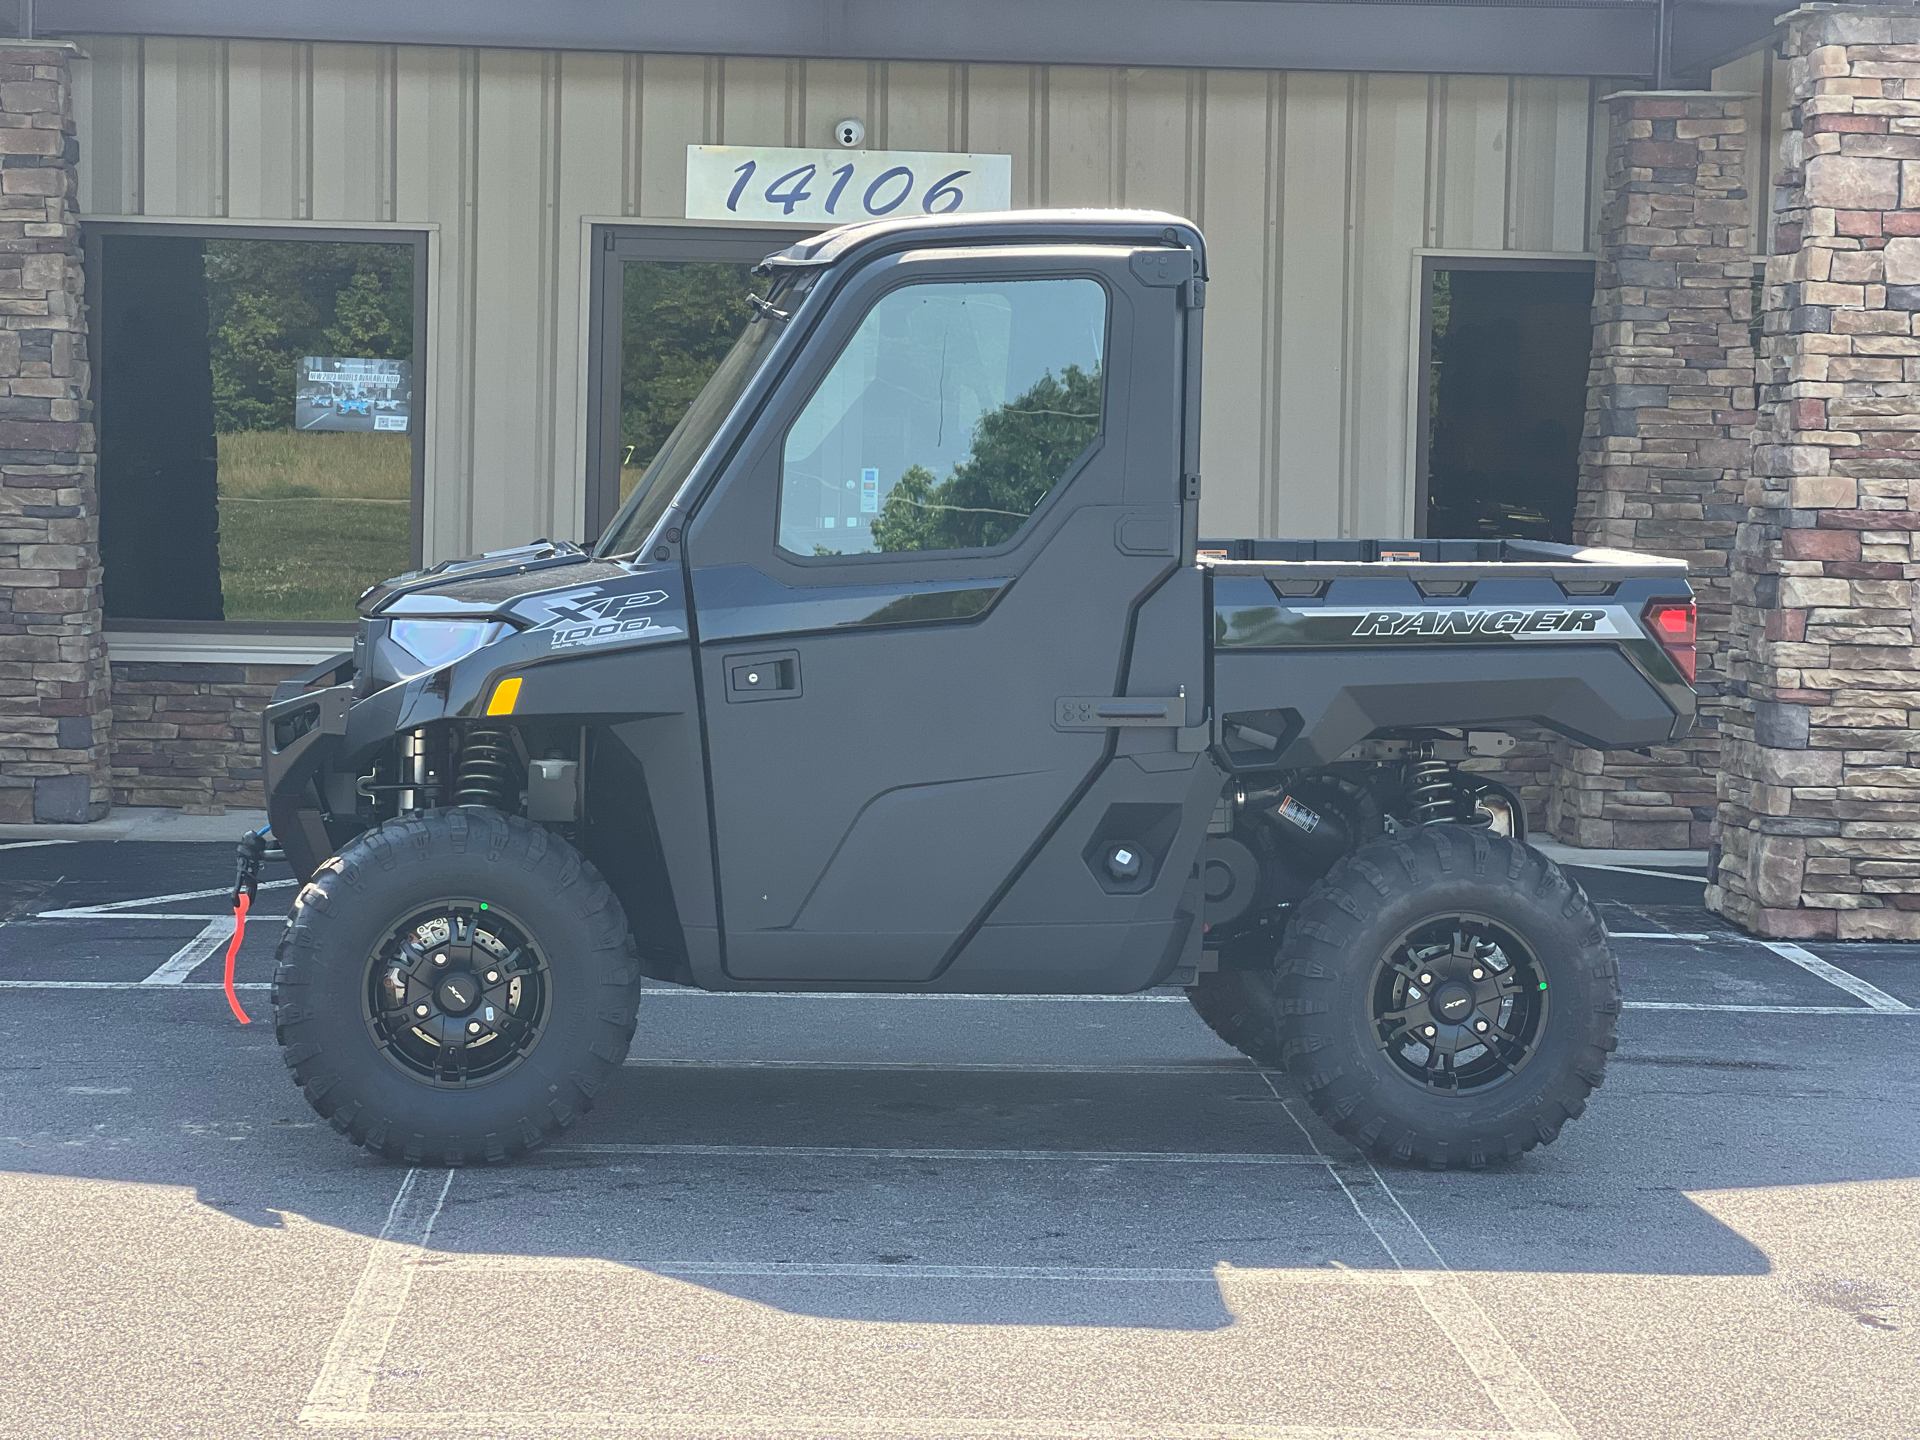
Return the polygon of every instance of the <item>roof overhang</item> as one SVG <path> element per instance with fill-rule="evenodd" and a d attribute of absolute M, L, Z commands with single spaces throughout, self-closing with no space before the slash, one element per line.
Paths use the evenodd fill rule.
<path fill-rule="evenodd" d="M 870 60 L 914 60 L 1278 69 L 1652 77 L 1660 0 L 1542 0 L 1530 3 L 1459 3 L 1455 0 L 701 0 L 406 0 L 328 0 L 324 5 L 268 4 L 257 0 L 19 0 L 40 36 L 122 34 Z M 1672 79 L 1685 84 L 1705 83 L 1704 67 L 1755 46 L 1770 35 L 1780 0 L 1671 0 Z"/>

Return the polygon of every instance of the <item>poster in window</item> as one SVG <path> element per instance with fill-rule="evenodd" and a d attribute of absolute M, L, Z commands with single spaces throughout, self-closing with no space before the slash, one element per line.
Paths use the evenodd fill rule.
<path fill-rule="evenodd" d="M 411 361 L 349 357 L 302 357 L 296 388 L 295 425 L 301 431 L 408 431 L 411 393 Z"/>

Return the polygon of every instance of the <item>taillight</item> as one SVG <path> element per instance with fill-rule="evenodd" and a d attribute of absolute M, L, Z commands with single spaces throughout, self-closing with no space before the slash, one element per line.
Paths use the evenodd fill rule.
<path fill-rule="evenodd" d="M 1643 613 L 1644 623 L 1690 685 L 1695 682 L 1696 668 L 1697 614 L 1695 601 L 1690 598 L 1685 600 L 1662 599 L 1649 602 Z"/>

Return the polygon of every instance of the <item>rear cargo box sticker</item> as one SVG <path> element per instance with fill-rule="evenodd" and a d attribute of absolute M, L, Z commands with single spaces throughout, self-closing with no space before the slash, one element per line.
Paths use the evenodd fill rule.
<path fill-rule="evenodd" d="M 644 635 L 650 638 L 681 634 L 679 627 L 661 624 L 645 611 L 668 600 L 668 592 L 654 590 L 600 598 L 576 605 L 554 604 L 550 608 L 560 622 L 551 633 L 551 649 L 573 648 L 628 640 Z"/>
<path fill-rule="evenodd" d="M 1427 607 L 1415 609 L 1321 612 L 1327 615 L 1354 616 L 1350 635 L 1356 638 L 1375 636 L 1390 637 L 1497 636 L 1520 638 L 1574 635 L 1610 636 L 1620 633 L 1605 609 L 1512 609 L 1482 610 L 1448 607 Z"/>

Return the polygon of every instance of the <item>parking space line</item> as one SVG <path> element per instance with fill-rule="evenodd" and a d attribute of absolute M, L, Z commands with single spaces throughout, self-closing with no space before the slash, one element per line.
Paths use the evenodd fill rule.
<path fill-rule="evenodd" d="M 79 842 L 68 839 L 38 839 L 0 843 L 0 851 L 8 851 L 16 849 L 74 844 Z"/>
<path fill-rule="evenodd" d="M 576 1437 L 583 1432 L 633 1431 L 646 1436 L 686 1436 L 706 1440 L 765 1440 L 769 1436 L 879 1437 L 883 1440 L 1137 1440 L 1144 1434 L 1159 1440 L 1567 1440 L 1568 1432 L 1529 1432 L 1338 1425 L 1333 1426 L 1174 1422 L 1157 1419 L 1144 1423 L 968 1417 L 788 1414 L 779 1412 L 519 1411 L 502 1409 L 481 1411 L 382 1411 L 332 1420 L 418 1436 L 451 1432 L 509 1433 L 516 1437 Z"/>
<path fill-rule="evenodd" d="M 1515 1431 L 1550 1434 L 1566 1440 L 1577 1440 L 1576 1432 L 1556 1403 L 1523 1362 L 1369 1159 L 1342 1166 L 1326 1156 L 1289 1101 L 1263 1071 L 1262 1078 L 1345 1195 L 1396 1269 L 1426 1271 L 1426 1264 L 1410 1265 L 1400 1255 L 1431 1261 L 1434 1277 L 1442 1282 L 1417 1291 L 1422 1306 L 1478 1380 L 1489 1401 Z M 1343 1170 L 1359 1175 L 1360 1170 L 1392 1205 L 1391 1211 L 1364 1204 Z M 1388 1236 L 1398 1231 L 1399 1250 Z"/>
<path fill-rule="evenodd" d="M 73 907 L 48 911 L 31 918 L 110 918 L 116 913 L 135 906 L 156 905 L 179 901 L 229 896 L 232 892 L 232 886 L 198 891 L 138 897 L 91 906 Z M 298 882 L 290 878 L 261 883 L 257 887 L 258 891 L 295 886 Z"/>
<path fill-rule="evenodd" d="M 1617 932 L 1609 931 L 1609 940 L 1675 940 L 1693 942 L 1727 940 L 1750 942 L 1750 937 L 1730 932 L 1713 933 L 1709 932 Z"/>
<path fill-rule="evenodd" d="M 1709 883 L 1706 875 L 1598 863 L 1563 862 L 1562 869 L 1592 870 L 1626 874 L 1704 885 Z"/>
<path fill-rule="evenodd" d="M 104 921 L 121 920 L 144 921 L 190 921 L 204 924 L 210 917 L 204 912 L 88 912 L 51 911 L 17 917 L 11 924 L 18 925 L 23 922 L 54 921 Z"/>
<path fill-rule="evenodd" d="M 705 992 L 692 989 L 649 993 L 682 994 L 707 998 L 832 999 L 846 1001 L 918 1000 L 1001 1001 L 1115 1001 L 1187 1004 L 1185 996 L 1138 995 L 1122 996 L 1061 996 L 941 994 L 874 994 L 854 992 Z M 1808 1006 L 1645 1001 L 1624 1001 L 1622 1009 L 1670 1012 L 1920 1018 L 1920 1010 L 1894 1001 L 1893 1005 Z M 187 981 L 163 985 L 140 981 L 0 979 L 0 989 L 39 991 L 117 991 L 159 993 L 182 991 L 221 991 L 220 983 Z M 236 982 L 236 991 L 271 991 L 272 982 Z M 1118 1067 L 1146 1073 L 1160 1073 L 1156 1067 Z M 1092 1073 L 1107 1073 L 1117 1067 L 1102 1067 Z M 1234 1073 L 1227 1066 L 1221 1073 Z"/>
<path fill-rule="evenodd" d="M 756 990 L 744 991 L 708 991 L 691 986 L 643 986 L 643 995 L 654 997 L 697 997 L 733 999 L 903 1001 L 916 1002 L 951 1001 L 1005 1001 L 1027 1003 L 1156 1003 L 1187 1004 L 1187 996 L 1149 993 L 1115 994 L 1063 994 L 936 992 L 798 991 Z"/>
<path fill-rule="evenodd" d="M 224 984 L 212 982 L 178 982 L 160 986 L 151 984 L 149 980 L 131 981 L 61 981 L 0 979 L 0 989 L 61 991 L 66 990 L 119 991 L 222 991 Z M 263 991 L 272 989 L 271 981 L 236 983 L 234 989 L 244 991 Z"/>
<path fill-rule="evenodd" d="M 764 1157 L 784 1159 L 893 1159 L 955 1161 L 1044 1162 L 1074 1161 L 1088 1163 L 1210 1165 L 1238 1166 L 1317 1165 L 1324 1161 L 1311 1153 L 1271 1152 L 1163 1152 L 963 1148 L 605 1143 L 583 1143 L 547 1147 L 536 1154 L 574 1156 L 737 1157 Z"/>
<path fill-rule="evenodd" d="M 449 1168 L 436 1188 L 427 1172 L 411 1168 L 401 1182 L 385 1223 L 373 1243 L 362 1274 L 300 1414 L 301 1423 L 359 1422 L 367 1412 L 377 1374 L 418 1269 L 416 1263 L 430 1238 L 456 1173 Z"/>
<path fill-rule="evenodd" d="M 1000 1062 L 882 1061 L 842 1060 L 767 1060 L 628 1058 L 624 1067 L 647 1069 L 792 1070 L 829 1072 L 994 1073 L 1089 1075 L 1162 1074 L 1194 1074 L 1244 1077 L 1255 1070 L 1251 1062 L 1241 1059 L 1213 1062 L 1094 1065 Z"/>
<path fill-rule="evenodd" d="M 1358 1270 L 1342 1267 L 1312 1268 L 1241 1267 L 1223 1261 L 1212 1267 L 1190 1268 L 817 1263 L 805 1262 L 726 1262 L 659 1260 L 641 1257 L 493 1255 L 424 1257 L 418 1264 L 437 1273 L 588 1273 L 614 1267 L 676 1278 L 816 1278 L 963 1280 L 1082 1283 L 1201 1283 L 1221 1285 L 1317 1285 L 1416 1288 L 1434 1283 L 1431 1274 L 1398 1270 Z"/>
<path fill-rule="evenodd" d="M 1892 995 L 1813 954 L 1797 944 L 1781 941 L 1762 941 L 1766 948 L 1819 978 L 1857 997 L 1874 1010 L 1889 1013 L 1907 1013 L 1912 1008 Z"/>
<path fill-rule="evenodd" d="M 185 944 L 142 981 L 142 985 L 179 985 L 215 952 L 223 948 L 232 936 L 234 923 L 230 917 L 218 917 L 208 922 L 199 934 Z"/>

